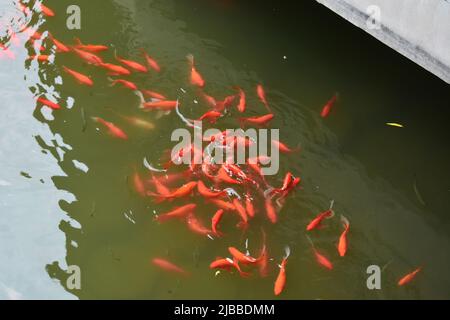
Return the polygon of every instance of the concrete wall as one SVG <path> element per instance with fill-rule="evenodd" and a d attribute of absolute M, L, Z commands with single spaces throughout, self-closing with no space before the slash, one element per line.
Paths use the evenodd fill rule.
<path fill-rule="evenodd" d="M 357 26 L 363 29 L 381 41 L 436 75 L 450 84 L 450 0 L 317 0 Z M 375 11 L 370 11 L 371 6 L 377 6 L 379 10 L 379 28 L 373 28 L 373 22 L 370 18 Z"/>

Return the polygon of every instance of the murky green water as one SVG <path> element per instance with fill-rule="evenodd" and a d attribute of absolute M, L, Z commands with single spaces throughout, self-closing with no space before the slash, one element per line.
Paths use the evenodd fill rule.
<path fill-rule="evenodd" d="M 54 63 L 40 64 L 24 60 L 35 52 L 30 45 L 22 46 L 27 36 L 19 35 L 21 44 L 11 46 L 16 58 L 0 60 L 1 127 L 0 146 L 0 298 L 106 298 L 169 299 L 191 298 L 262 299 L 273 298 L 273 284 L 285 245 L 292 249 L 287 268 L 287 284 L 281 299 L 450 299 L 450 232 L 448 120 L 450 95 L 447 85 L 311 1 L 300 5 L 251 4 L 240 1 L 182 1 L 162 0 L 78 1 L 55 0 L 44 2 L 56 12 L 56 17 L 45 19 L 33 16 L 30 22 L 42 32 L 48 30 L 63 43 L 72 43 L 76 36 L 85 42 L 104 44 L 115 48 L 120 55 L 139 60 L 139 48 L 146 48 L 163 67 L 162 73 L 134 74 L 128 78 L 143 87 L 164 93 L 175 100 L 179 96 L 189 117 L 200 116 L 194 90 L 189 85 L 186 55 L 192 52 L 207 83 L 206 92 L 221 97 L 232 93 L 231 87 L 238 84 L 248 92 L 248 111 L 253 116 L 261 110 L 253 91 L 256 84 L 263 83 L 276 117 L 270 127 L 279 128 L 281 139 L 290 145 L 302 144 L 302 152 L 282 157 L 280 175 L 270 180 L 279 185 L 285 171 L 302 176 L 302 187 L 289 198 L 279 215 L 280 222 L 273 226 L 262 219 L 255 221 L 244 236 L 227 221 L 221 228 L 228 232 L 225 238 L 212 240 L 193 234 L 181 223 L 156 224 L 152 215 L 171 209 L 171 204 L 156 204 L 135 194 L 128 178 L 136 167 L 144 175 L 143 158 L 157 166 L 162 153 L 171 147 L 170 133 L 183 124 L 174 113 L 160 118 L 137 109 L 138 98 L 128 90 L 110 87 L 104 71 L 84 63 L 72 54 L 57 54 Z M 252 251 L 260 248 L 262 225 L 267 231 L 271 271 L 269 277 L 244 279 L 224 271 L 216 277 L 208 267 L 213 258 L 226 255 L 227 246 L 243 247 L 247 237 Z M 338 219 L 327 221 L 327 227 L 311 235 L 315 244 L 335 264 L 332 272 L 317 266 L 305 235 L 305 225 L 319 212 L 327 208 L 331 199 L 335 199 L 335 211 L 350 219 L 349 249 L 346 258 L 339 258 L 335 247 L 341 228 Z M 9 24 L 16 32 L 23 22 L 13 0 L 0 3 L 2 41 Z M 164 273 L 149 264 L 154 256 L 166 257 L 192 272 L 188 280 Z M 131 138 L 125 142 L 113 139 L 90 120 L 90 116 L 100 116 L 121 126 Z M 34 96 L 45 92 L 60 98 L 63 109 L 50 112 L 36 107 Z M 75 3 L 81 7 L 82 29 L 73 31 L 66 28 L 66 7 Z M 63 64 L 88 75 L 96 82 L 93 88 L 80 86 L 62 72 Z M 368 290 L 366 268 L 374 264 L 382 267 L 382 290 Z M 117 113 L 143 118 L 156 124 L 154 130 L 135 129 L 119 117 Z M 67 289 L 67 265 L 78 265 L 81 270 L 81 290 Z M 337 90 L 341 98 L 333 114 L 325 120 L 319 117 L 320 108 Z M 399 278 L 419 265 L 425 266 L 423 272 L 409 286 L 400 288 L 396 284 Z M 200 199 L 194 198 L 203 214 L 214 210 Z M 235 128 L 236 122 L 230 117 L 220 124 L 220 128 Z M 403 129 L 385 126 L 386 121 L 405 124 Z M 113 62 L 113 49 L 101 56 Z"/>

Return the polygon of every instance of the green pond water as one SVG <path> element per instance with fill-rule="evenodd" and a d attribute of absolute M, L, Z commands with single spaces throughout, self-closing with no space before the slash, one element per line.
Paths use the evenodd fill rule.
<path fill-rule="evenodd" d="M 2 55 L 0 65 L 0 298 L 123 299 L 273 299 L 273 285 L 285 246 L 292 248 L 287 267 L 287 284 L 280 299 L 450 299 L 450 188 L 448 130 L 450 92 L 449 86 L 315 2 L 302 0 L 302 4 L 229 0 L 114 0 L 90 1 L 49 0 L 44 3 L 55 11 L 56 17 L 46 18 L 36 13 L 24 19 L 14 0 L 3 0 L 0 5 L 0 37 L 15 54 L 14 60 Z M 142 87 L 161 92 L 174 99 L 179 98 L 185 115 L 194 119 L 207 110 L 189 84 L 186 55 L 193 53 L 198 69 L 206 80 L 205 91 L 220 98 L 233 93 L 232 87 L 239 84 L 248 94 L 248 116 L 265 113 L 255 94 L 255 85 L 262 82 L 276 117 L 269 127 L 280 129 L 281 140 L 292 146 L 301 144 L 301 152 L 281 156 L 279 175 L 267 179 L 278 186 L 288 170 L 302 178 L 301 187 L 288 197 L 275 226 L 260 217 L 253 222 L 245 234 L 234 228 L 235 220 L 224 221 L 221 227 L 227 236 L 212 240 L 190 232 L 182 222 L 156 223 L 152 217 L 188 201 L 197 203 L 199 216 L 207 217 L 215 208 L 199 197 L 160 205 L 135 193 L 129 180 L 136 167 L 141 175 L 148 175 L 143 159 L 160 168 L 162 155 L 175 144 L 169 140 L 173 130 L 185 126 L 175 113 L 158 117 L 156 113 L 145 113 L 138 108 L 139 98 L 129 90 L 110 86 L 104 70 L 86 64 L 74 54 L 57 54 L 52 64 L 26 60 L 29 55 L 36 54 L 25 33 L 18 33 L 19 43 L 15 44 L 5 36 L 10 29 L 19 31 L 24 23 L 52 34 L 63 43 L 72 44 L 76 36 L 86 43 L 105 44 L 112 49 L 100 55 L 108 62 L 114 62 L 114 50 L 122 56 L 143 62 L 139 49 L 144 48 L 162 65 L 161 73 L 135 74 L 126 78 Z M 229 245 L 244 250 L 246 238 L 253 253 L 261 247 L 261 226 L 266 230 L 270 258 L 270 276 L 243 279 L 235 273 L 210 271 L 209 263 L 219 256 L 226 256 Z M 334 263 L 332 272 L 317 265 L 304 228 L 317 213 L 327 209 L 332 198 L 337 217 L 326 221 L 324 228 L 310 235 L 317 248 Z M 155 256 L 167 258 L 191 272 L 187 279 L 163 272 L 149 262 Z M 125 141 L 115 140 L 89 118 L 93 116 L 103 117 L 124 129 L 130 138 Z M 338 215 L 350 219 L 349 247 L 346 257 L 339 258 L 335 245 L 342 230 Z M 93 77 L 94 87 L 80 86 L 61 70 L 64 65 Z M 68 30 L 66 8 L 74 3 L 81 8 L 81 30 Z M 381 267 L 381 290 L 368 290 L 366 268 L 374 264 Z M 36 107 L 35 97 L 44 93 L 57 99 L 64 109 L 52 111 Z M 81 272 L 81 289 L 67 288 L 67 267 L 77 265 Z M 133 127 L 117 114 L 139 117 L 155 124 L 153 131 Z M 329 118 L 320 118 L 321 107 L 337 91 L 340 98 Z M 397 280 L 420 265 L 425 268 L 409 286 L 397 287 Z M 235 114 L 218 123 L 218 128 L 237 128 Z M 387 127 L 386 122 L 402 123 L 404 128 Z M 264 214 L 259 200 L 254 205 Z"/>

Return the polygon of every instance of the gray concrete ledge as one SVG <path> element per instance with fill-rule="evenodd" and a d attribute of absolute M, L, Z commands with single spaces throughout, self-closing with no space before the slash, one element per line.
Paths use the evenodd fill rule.
<path fill-rule="evenodd" d="M 450 83 L 450 1 L 446 0 L 316 0 L 360 28 L 364 30 L 382 42 L 389 46 L 448 83 Z M 379 7 L 379 17 L 375 12 Z"/>

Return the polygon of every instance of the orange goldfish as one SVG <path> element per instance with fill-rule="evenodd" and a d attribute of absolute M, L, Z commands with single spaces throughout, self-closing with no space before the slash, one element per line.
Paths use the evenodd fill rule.
<path fill-rule="evenodd" d="M 322 109 L 321 113 L 321 117 L 324 118 L 328 116 L 337 99 L 338 95 L 336 93 L 325 105 Z"/>
<path fill-rule="evenodd" d="M 153 258 L 152 261 L 153 264 L 158 267 L 164 270 L 169 272 L 176 273 L 186 276 L 190 274 L 189 273 L 180 267 L 165 259 L 159 258 Z"/>
<path fill-rule="evenodd" d="M 97 122 L 100 123 L 106 127 L 111 135 L 117 138 L 125 140 L 129 138 L 128 137 L 124 131 L 111 122 L 105 120 L 99 117 L 93 117 L 92 119 Z"/>
<path fill-rule="evenodd" d="M 129 89 L 135 91 L 138 89 L 136 85 L 133 82 L 121 79 L 117 79 L 117 80 L 112 81 L 111 86 L 115 86 L 118 82 L 119 83 L 124 87 Z"/>
<path fill-rule="evenodd" d="M 144 73 L 148 72 L 148 70 L 146 67 L 139 63 L 131 60 L 127 60 L 116 56 L 116 59 L 120 62 L 126 66 L 130 69 L 135 70 L 133 71 Z"/>
<path fill-rule="evenodd" d="M 38 99 L 37 97 L 37 101 L 51 108 L 52 109 L 56 110 L 61 109 L 61 106 L 53 102 L 48 100 L 41 97 L 39 97 Z"/>
<path fill-rule="evenodd" d="M 160 72 L 160 67 L 157 62 L 144 51 L 144 49 L 141 49 L 141 50 L 143 53 L 145 59 L 148 65 L 157 72 Z"/>
<path fill-rule="evenodd" d="M 109 75 L 117 76 L 118 75 L 130 75 L 131 73 L 130 71 L 125 68 L 121 66 L 108 63 L 102 63 L 98 65 L 98 66 L 108 70 L 110 71 Z"/>
<path fill-rule="evenodd" d="M 335 201 L 331 201 L 330 208 L 327 210 L 321 213 L 320 213 L 307 225 L 306 230 L 309 231 L 310 231 L 319 227 L 320 226 L 322 221 L 326 218 L 330 218 L 334 216 L 334 212 L 332 209 L 334 202 Z"/>
<path fill-rule="evenodd" d="M 63 65 L 63 70 L 67 73 L 71 75 L 78 83 L 89 86 L 93 86 L 93 81 L 87 76 L 70 69 L 64 66 Z"/>
<path fill-rule="evenodd" d="M 166 97 L 163 95 L 159 93 L 153 91 L 147 90 L 141 90 L 143 94 L 151 98 L 152 98 L 160 100 L 166 100 Z"/>
<path fill-rule="evenodd" d="M 343 216 L 341 216 L 341 219 L 343 223 L 344 229 L 344 230 L 340 236 L 338 244 L 338 249 L 339 255 L 342 257 L 346 255 L 348 243 L 347 240 L 347 235 L 349 231 L 350 224 L 348 220 L 348 219 Z"/>
<path fill-rule="evenodd" d="M 87 62 L 87 63 L 95 65 L 101 65 L 103 62 L 103 60 L 98 56 L 92 53 L 78 49 L 74 47 L 72 47 L 72 49 L 79 57 Z"/>
<path fill-rule="evenodd" d="M 187 217 L 190 213 L 194 211 L 196 207 L 196 204 L 188 204 L 176 208 L 166 213 L 160 214 L 161 215 L 156 215 L 154 219 L 155 220 L 159 222 L 164 222 L 168 220 Z"/>
<path fill-rule="evenodd" d="M 422 267 L 420 267 L 415 270 L 401 278 L 398 282 L 398 286 L 402 286 L 407 284 L 413 280 L 416 276 L 422 269 Z"/>
<path fill-rule="evenodd" d="M 286 246 L 285 252 L 286 250 L 285 256 L 284 256 L 280 265 L 280 270 L 275 282 L 274 287 L 274 294 L 277 296 L 281 294 L 284 289 L 286 282 L 286 266 L 288 258 L 290 254 L 290 248 Z"/>
<path fill-rule="evenodd" d="M 193 55 L 188 55 L 187 58 L 190 64 L 191 69 L 190 80 L 191 84 L 202 88 L 203 87 L 205 86 L 205 82 L 200 73 L 196 70 L 194 62 L 194 58 Z"/>
<path fill-rule="evenodd" d="M 212 228 L 213 234 L 219 237 L 223 234 L 221 232 L 217 230 L 217 227 L 220 222 L 225 211 L 222 209 L 218 209 L 212 218 L 211 222 L 212 222 L 211 226 Z"/>
<path fill-rule="evenodd" d="M 95 53 L 104 51 L 108 50 L 108 47 L 103 45 L 94 45 L 90 44 L 86 45 L 81 42 L 79 38 L 75 38 L 76 45 L 74 46 L 78 49 L 80 49 L 86 51 Z"/>
<path fill-rule="evenodd" d="M 274 115 L 272 114 L 266 114 L 266 115 L 255 117 L 240 118 L 241 121 L 245 123 L 248 123 L 256 125 L 264 125 L 266 124 L 274 118 Z"/>
<path fill-rule="evenodd" d="M 264 105 L 269 112 L 272 112 L 268 104 L 266 99 L 266 95 L 263 86 L 260 84 L 258 84 L 256 88 L 257 94 L 260 100 Z"/>

